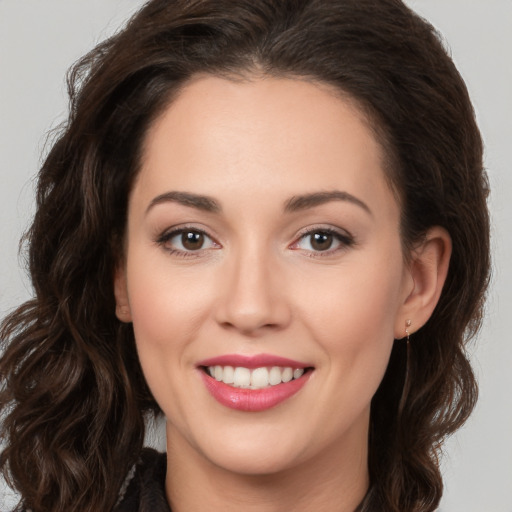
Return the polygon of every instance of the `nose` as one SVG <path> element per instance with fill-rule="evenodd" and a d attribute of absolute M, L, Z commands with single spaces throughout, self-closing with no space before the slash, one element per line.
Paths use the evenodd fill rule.
<path fill-rule="evenodd" d="M 226 262 L 220 277 L 223 283 L 221 287 L 222 291 L 216 311 L 217 321 L 223 328 L 236 330 L 247 336 L 256 337 L 266 332 L 284 329 L 290 323 L 291 317 L 290 305 L 287 299 L 282 275 L 276 262 L 267 254 L 252 248 L 244 251 Z"/>

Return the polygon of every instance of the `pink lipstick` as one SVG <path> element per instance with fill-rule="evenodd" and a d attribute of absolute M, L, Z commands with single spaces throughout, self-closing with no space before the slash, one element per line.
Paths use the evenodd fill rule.
<path fill-rule="evenodd" d="M 232 409 L 251 412 L 263 411 L 273 407 L 285 401 L 299 391 L 308 381 L 312 372 L 312 365 L 282 357 L 265 354 L 250 356 L 231 354 L 212 358 L 202 361 L 198 365 L 201 377 L 208 391 L 221 404 Z"/>

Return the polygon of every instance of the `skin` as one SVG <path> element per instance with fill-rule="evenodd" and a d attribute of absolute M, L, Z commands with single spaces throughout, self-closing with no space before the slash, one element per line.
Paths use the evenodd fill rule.
<path fill-rule="evenodd" d="M 149 385 L 167 420 L 168 467 L 166 489 L 173 511 L 201 510 L 206 502 L 211 511 L 354 510 L 368 489 L 367 451 L 370 402 L 384 374 L 395 338 L 404 338 L 406 321 L 411 319 L 410 333 L 422 326 L 434 309 L 447 273 L 451 239 L 441 228 L 434 228 L 408 258 L 404 258 L 399 230 L 400 208 L 383 172 L 383 151 L 368 124 L 355 105 L 326 86 L 299 80 L 255 77 L 240 82 L 205 75 L 190 82 L 147 132 L 141 170 L 130 196 L 124 260 L 114 277 L 118 318 L 133 323 L 139 357 Z M 305 362 L 315 367 L 310 379 L 297 394 L 273 408 L 259 412 L 237 412 L 218 403 L 207 391 L 196 367 L 200 360 L 226 354 L 260 354 L 273 354 Z M 215 201 L 218 211 L 208 211 L 161 197 L 171 191 L 207 196 Z M 292 197 L 335 190 L 346 195 L 293 211 L 285 210 Z M 208 233 L 202 248 L 185 252 L 180 236 L 162 236 L 179 227 Z M 341 235 L 327 251 L 316 250 L 305 230 L 320 232 L 330 228 Z"/>

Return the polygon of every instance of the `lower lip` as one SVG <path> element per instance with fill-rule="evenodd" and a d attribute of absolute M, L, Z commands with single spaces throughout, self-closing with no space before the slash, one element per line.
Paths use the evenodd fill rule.
<path fill-rule="evenodd" d="M 266 410 L 276 406 L 285 401 L 299 391 L 307 382 L 312 372 L 308 371 L 299 378 L 291 381 L 266 388 L 256 390 L 240 388 L 236 388 L 214 379 L 201 370 L 201 376 L 206 387 L 210 393 L 218 402 L 227 407 L 236 410 L 250 412 L 257 412 Z"/>

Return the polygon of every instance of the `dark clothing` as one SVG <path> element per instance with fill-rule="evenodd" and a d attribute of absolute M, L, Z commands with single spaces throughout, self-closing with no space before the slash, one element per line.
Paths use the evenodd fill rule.
<path fill-rule="evenodd" d="M 140 462 L 136 466 L 134 475 L 129 482 L 123 497 L 114 510 L 114 512 L 172 512 L 166 500 L 165 488 L 166 466 L 166 454 L 159 453 L 153 449 L 145 448 L 142 453 Z"/>
<path fill-rule="evenodd" d="M 133 476 L 130 478 L 122 498 L 115 508 L 113 512 L 172 512 L 167 502 L 165 491 L 166 465 L 167 463 L 166 455 L 149 448 L 144 448 L 139 462 L 134 469 Z M 354 512 L 360 511 L 363 504 L 361 504 Z"/>

